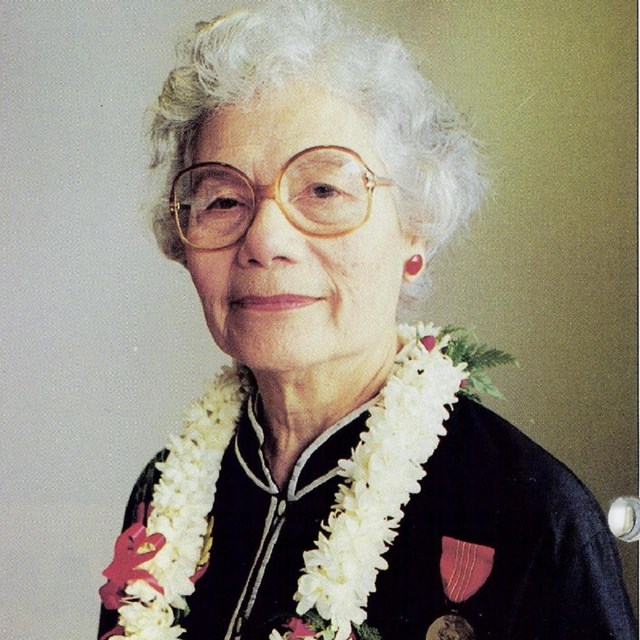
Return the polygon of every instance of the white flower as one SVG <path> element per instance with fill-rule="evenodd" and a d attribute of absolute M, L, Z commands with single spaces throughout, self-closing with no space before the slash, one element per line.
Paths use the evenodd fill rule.
<path fill-rule="evenodd" d="M 446 432 L 443 425 L 449 414 L 446 408 L 456 402 L 456 394 L 466 374 L 464 364 L 456 366 L 441 352 L 449 338 L 438 338 L 442 330 L 432 325 L 419 324 L 415 327 L 401 325 L 397 331 L 403 345 L 396 358 L 394 370 L 371 410 L 366 429 L 350 460 L 339 461 L 339 470 L 345 481 L 340 485 L 329 517 L 319 533 L 315 548 L 303 553 L 304 567 L 294 598 L 299 616 L 313 609 L 330 624 L 316 636 L 347 640 L 354 624 L 365 623 L 368 597 L 374 591 L 378 572 L 388 568 L 383 556 L 394 540 L 410 495 L 419 491 L 425 464 Z M 126 602 L 119 608 L 119 620 L 126 633 L 114 639 L 177 640 L 185 630 L 174 623 L 173 609 L 186 609 L 186 597 L 195 590 L 191 579 L 198 565 L 207 531 L 207 518 L 214 499 L 222 458 L 233 434 L 242 402 L 248 391 L 246 371 L 239 367 L 224 367 L 213 382 L 206 385 L 204 397 L 187 407 L 183 434 L 169 437 L 167 461 L 156 464 L 162 475 L 154 489 L 153 506 L 146 534 L 161 533 L 166 541 L 154 558 L 140 566 L 152 574 L 165 591 L 161 594 L 142 579 L 128 584 Z M 286 640 L 288 634 L 272 630 L 268 640 Z M 419 340 L 432 335 L 427 348 Z"/>
<path fill-rule="evenodd" d="M 176 640 L 184 630 L 178 626 L 173 626 L 174 618 L 171 609 L 158 598 L 149 604 L 133 603 L 120 609 L 120 623 L 126 630 L 126 637 L 138 638 L 142 640 Z"/>
<path fill-rule="evenodd" d="M 167 447 L 169 452 L 165 462 L 156 463 L 163 476 L 154 488 L 153 509 L 148 519 L 147 534 L 160 533 L 165 537 L 165 544 L 152 559 L 140 566 L 152 574 L 165 591 L 161 594 L 143 581 L 136 581 L 128 585 L 126 602 L 119 608 L 119 619 L 127 637 L 143 640 L 176 640 L 184 630 L 174 624 L 173 608 L 186 609 L 185 597 L 194 592 L 194 584 L 190 579 L 196 571 L 207 529 L 207 518 L 213 503 L 222 457 L 233 434 L 243 398 L 242 386 L 235 372 L 225 367 L 215 382 L 208 386 L 204 397 L 188 407 L 185 417 L 185 428 L 181 436 L 169 436 Z"/>
<path fill-rule="evenodd" d="M 447 433 L 442 424 L 449 415 L 444 406 L 454 404 L 461 380 L 465 377 L 463 365 L 455 366 L 440 350 L 444 343 L 428 352 L 418 341 L 426 335 L 437 336 L 441 331 L 431 325 L 399 326 L 399 336 L 404 344 L 396 359 L 396 367 L 380 394 L 378 403 L 371 409 L 366 431 L 350 460 L 339 461 L 340 472 L 346 480 L 337 493 L 335 505 L 325 529 L 327 535 L 320 533 L 315 549 L 304 553 L 304 567 L 294 599 L 298 602 L 297 612 L 300 616 L 312 609 L 329 622 L 336 635 L 336 640 L 347 640 L 353 625 L 366 621 L 366 607 L 369 594 L 374 591 L 377 573 L 388 565 L 382 556 L 395 537 L 397 528 L 403 515 L 402 509 L 412 494 L 420 490 L 419 483 L 425 473 L 423 466 L 437 446 L 439 437 Z"/>

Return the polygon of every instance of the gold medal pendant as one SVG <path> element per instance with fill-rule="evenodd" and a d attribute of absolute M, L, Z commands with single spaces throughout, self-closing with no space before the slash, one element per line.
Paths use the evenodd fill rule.
<path fill-rule="evenodd" d="M 425 640 L 475 640 L 475 633 L 469 623 L 463 618 L 456 614 L 449 614 L 438 618 L 433 622 L 427 631 Z"/>
<path fill-rule="evenodd" d="M 440 561 L 440 570 L 445 598 L 451 607 L 463 603 L 475 594 L 484 585 L 492 571 L 495 552 L 493 548 L 475 543 L 467 542 L 443 535 L 442 542 L 442 553 Z M 424 640 L 476 640 L 475 632 L 469 623 L 455 611 L 436 619 L 429 627 Z"/>

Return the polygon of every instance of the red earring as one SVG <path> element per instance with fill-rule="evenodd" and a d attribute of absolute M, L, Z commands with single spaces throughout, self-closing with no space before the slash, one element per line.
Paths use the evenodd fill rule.
<path fill-rule="evenodd" d="M 408 275 L 413 276 L 417 275 L 421 271 L 423 267 L 423 257 L 419 254 L 415 254 L 405 262 L 405 271 Z"/>

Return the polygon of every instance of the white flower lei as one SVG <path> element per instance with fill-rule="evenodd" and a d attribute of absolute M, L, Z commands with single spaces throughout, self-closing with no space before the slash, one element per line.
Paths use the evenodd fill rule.
<path fill-rule="evenodd" d="M 430 324 L 413 327 L 404 324 L 397 328 L 403 347 L 396 357 L 394 369 L 372 408 L 364 431 L 351 459 L 338 462 L 344 481 L 340 486 L 327 522 L 323 526 L 314 549 L 304 553 L 304 568 L 294 598 L 299 616 L 314 610 L 328 625 L 315 636 L 347 640 L 354 626 L 365 622 L 368 597 L 375 589 L 376 574 L 388 566 L 383 555 L 392 543 L 410 495 L 420 491 L 419 481 L 425 474 L 424 465 L 438 445 L 438 438 L 446 434 L 443 424 L 467 373 L 464 362 L 456 365 L 442 352 L 450 337 L 445 336 L 435 343 L 441 331 Z M 120 623 L 125 633 L 112 639 L 135 638 L 142 640 L 177 640 L 185 630 L 175 623 L 173 609 L 187 610 L 186 597 L 196 589 L 191 579 L 197 569 L 206 539 L 208 518 L 215 495 L 222 458 L 233 435 L 244 399 L 249 391 L 238 368 L 226 367 L 207 388 L 203 397 L 188 408 L 183 434 L 169 437 L 167 461 L 156 464 L 162 475 L 155 488 L 146 534 L 161 533 L 167 541 L 152 559 L 139 566 L 155 578 L 164 591 L 163 595 L 142 579 L 128 583 L 124 603 L 118 610 Z M 428 350 L 420 341 L 426 336 L 433 336 L 434 349 Z M 274 630 L 269 639 L 287 638 Z"/>

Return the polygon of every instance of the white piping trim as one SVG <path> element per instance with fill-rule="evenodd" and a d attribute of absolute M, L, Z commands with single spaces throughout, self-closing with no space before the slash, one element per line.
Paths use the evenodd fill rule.
<path fill-rule="evenodd" d="M 253 563 L 249 572 L 243 589 L 239 598 L 238 603 L 232 617 L 226 634 L 223 640 L 230 640 L 234 633 L 234 629 L 238 618 L 240 614 L 240 609 L 244 600 L 252 577 L 258 561 L 261 555 L 263 547 L 267 539 L 278 503 L 278 499 L 274 496 L 271 496 L 270 505 L 266 519 L 262 537 Z"/>
<path fill-rule="evenodd" d="M 293 496 L 287 499 L 290 502 L 295 502 L 326 482 L 339 475 L 340 475 L 340 467 L 336 466 L 336 467 L 307 485 Z"/>
<path fill-rule="evenodd" d="M 258 572 L 255 579 L 252 591 L 251 596 L 243 613 L 245 618 L 249 617 L 256 600 L 258 591 L 260 587 L 264 574 L 269 563 L 272 552 L 278 539 L 285 520 L 284 514 L 278 516 L 280 518 L 272 535 Z"/>
<path fill-rule="evenodd" d="M 254 404 L 256 404 L 258 399 L 258 393 L 256 393 L 252 400 L 247 404 L 247 414 L 250 422 L 256 434 L 260 446 L 259 447 L 258 452 L 263 472 L 269 483 L 270 493 L 274 492 L 279 494 L 279 489 L 273 479 L 265 459 L 264 454 L 263 447 L 265 439 L 264 435 L 264 431 L 257 419 Z"/>
<path fill-rule="evenodd" d="M 266 484 L 254 474 L 242 456 L 238 444 L 238 436 L 236 433 L 234 444 L 235 453 L 238 461 L 244 470 L 247 476 L 261 489 L 270 495 L 274 495 L 277 493 L 277 489 Z M 271 480 L 269 476 L 267 477 Z"/>
<path fill-rule="evenodd" d="M 355 409 L 322 433 L 305 449 L 294 467 L 287 489 L 286 497 L 278 499 L 279 490 L 273 481 L 263 456 L 264 432 L 255 415 L 254 400 L 247 403 L 247 415 L 260 445 L 259 454 L 264 473 L 269 483 L 269 487 L 253 473 L 240 452 L 237 433 L 234 442 L 236 457 L 247 475 L 258 487 L 271 495 L 270 505 L 261 541 L 252 566 L 234 612 L 224 640 L 232 640 L 240 615 L 244 619 L 249 617 L 257 599 L 257 595 L 272 554 L 283 526 L 288 503 L 297 501 L 318 487 L 339 474 L 339 465 L 315 480 L 299 491 L 295 490 L 303 469 L 311 456 L 315 452 L 333 435 L 375 404 L 375 398 Z M 284 500 L 285 512 L 278 515 L 279 521 L 269 537 L 269 532 L 277 513 L 278 506 Z M 247 606 L 241 611 L 251 581 L 257 568 Z M 262 554 L 263 548 L 267 540 L 269 541 L 262 560 L 258 566 L 258 561 Z"/>
<path fill-rule="evenodd" d="M 300 494 L 296 492 L 297 483 L 304 467 L 313 453 L 338 431 L 348 424 L 375 404 L 377 400 L 377 396 L 352 411 L 318 436 L 302 453 L 295 465 L 287 488 L 287 500 L 294 501 L 300 498 Z M 331 477 L 334 477 L 338 467 L 322 476 L 324 482 Z M 300 493 L 308 493 L 311 489 L 304 487 Z M 317 478 L 312 484 L 316 487 L 320 485 Z"/>

